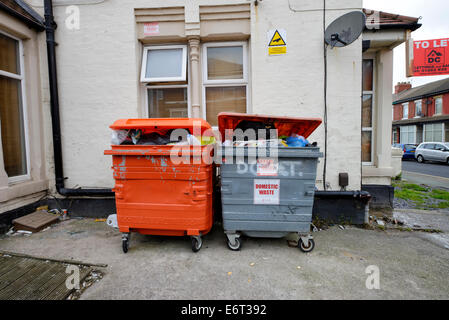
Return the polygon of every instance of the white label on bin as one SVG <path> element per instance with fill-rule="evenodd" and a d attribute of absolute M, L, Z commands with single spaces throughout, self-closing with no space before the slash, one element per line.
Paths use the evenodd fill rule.
<path fill-rule="evenodd" d="M 268 179 L 264 180 L 260 179 L 254 179 L 254 204 L 272 204 L 279 205 L 280 179 Z"/>
<path fill-rule="evenodd" d="M 278 162 L 274 159 L 258 159 L 257 162 L 257 175 L 260 176 L 277 176 L 278 174 Z"/>

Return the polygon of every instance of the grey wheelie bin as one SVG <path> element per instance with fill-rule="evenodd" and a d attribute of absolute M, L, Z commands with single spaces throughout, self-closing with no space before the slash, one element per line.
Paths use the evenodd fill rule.
<path fill-rule="evenodd" d="M 221 191 L 223 226 L 227 239 L 228 247 L 232 250 L 239 250 L 242 243 L 240 236 L 272 238 L 281 238 L 290 233 L 299 233 L 298 247 L 304 252 L 309 252 L 313 250 L 315 244 L 310 232 L 316 180 L 316 175 L 318 159 L 323 156 L 316 144 L 307 144 L 298 148 L 294 143 L 287 145 L 282 139 L 272 140 L 273 145 L 277 145 L 277 148 L 269 147 L 265 149 L 266 154 L 257 154 L 260 147 L 264 143 L 259 136 L 257 141 L 239 141 L 234 134 L 233 140 L 229 140 L 229 133 L 226 129 L 240 129 L 245 130 L 252 127 L 261 130 L 276 129 L 279 138 L 283 137 L 300 136 L 306 138 L 322 123 L 321 119 L 313 118 L 293 118 L 227 113 L 220 113 L 218 117 L 219 129 L 222 136 L 223 146 L 219 152 L 222 159 L 221 170 Z"/>

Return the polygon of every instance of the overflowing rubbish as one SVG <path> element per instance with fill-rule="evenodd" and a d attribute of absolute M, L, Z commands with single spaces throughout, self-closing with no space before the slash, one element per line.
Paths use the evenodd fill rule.
<path fill-rule="evenodd" d="M 249 140 L 234 140 L 236 141 L 226 140 L 223 144 L 223 146 L 228 147 L 271 147 L 275 146 L 284 147 L 305 147 L 316 146 L 316 143 L 311 144 L 309 141 L 302 136 L 295 134 L 288 137 L 286 136 L 281 137 L 278 139 L 271 139 Z"/>
<path fill-rule="evenodd" d="M 215 142 L 210 124 L 202 119 L 167 119 L 120 119 L 110 126 L 114 131 L 111 150 L 105 150 L 105 155 L 112 155 L 113 173 L 115 181 L 114 191 L 117 214 L 110 215 L 106 221 L 107 225 L 118 229 L 122 234 L 122 251 L 128 253 L 131 233 L 135 232 L 148 235 L 179 236 L 190 236 L 192 252 L 198 252 L 202 247 L 202 237 L 211 230 L 213 222 L 213 183 L 215 178 L 214 165 L 211 160 L 213 156 L 207 145 Z M 178 155 L 175 146 L 198 146 L 198 148 L 182 148 L 182 161 L 176 161 Z M 197 161 L 198 149 L 205 161 Z"/>
<path fill-rule="evenodd" d="M 291 233 L 296 233 L 300 239 L 289 243 L 304 252 L 311 252 L 316 244 L 311 233 L 312 214 L 318 159 L 323 156 L 316 144 L 311 144 L 306 140 L 321 123 L 322 119 L 310 118 L 301 118 L 279 117 L 230 113 L 219 113 L 218 118 L 219 129 L 221 136 L 225 138 L 222 147 L 232 147 L 237 155 L 241 147 L 262 147 L 283 146 L 273 155 L 270 150 L 270 155 L 259 157 L 255 166 L 251 169 L 249 152 L 235 162 L 226 160 L 226 151 L 222 149 L 221 154 L 224 159 L 220 167 L 221 179 L 221 193 L 223 228 L 226 235 L 228 248 L 234 251 L 241 250 L 243 236 L 254 237 L 279 238 L 284 237 Z M 232 138 L 226 135 L 232 130 L 235 134 Z M 237 132 L 237 128 L 248 132 Z M 254 140 L 255 130 L 258 134 Z M 276 138 L 272 139 L 275 133 Z"/>
<path fill-rule="evenodd" d="M 193 136 L 186 128 L 185 135 L 174 135 L 172 129 L 164 132 L 146 132 L 140 129 L 132 129 L 128 130 L 113 130 L 111 140 L 111 145 L 205 145 L 215 143 L 215 137 L 202 136 Z"/>
<path fill-rule="evenodd" d="M 286 142 L 289 147 L 307 147 L 309 144 L 309 142 L 302 136 L 295 134 L 293 134 L 293 135 L 287 138 L 286 141 Z"/>

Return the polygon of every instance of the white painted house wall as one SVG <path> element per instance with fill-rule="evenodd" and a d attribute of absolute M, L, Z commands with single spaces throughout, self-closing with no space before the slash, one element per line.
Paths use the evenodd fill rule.
<path fill-rule="evenodd" d="M 103 155 L 103 151 L 109 148 L 110 136 L 109 125 L 119 118 L 144 117 L 141 88 L 139 77 L 141 58 L 141 44 L 137 41 L 134 8 L 186 6 L 186 20 L 194 21 L 199 19 L 198 5 L 212 5 L 250 2 L 226 0 L 220 1 L 187 1 L 109 0 L 95 5 L 80 5 L 80 30 L 69 30 L 64 26 L 67 6 L 55 5 L 54 12 L 58 28 L 56 32 L 62 139 L 65 181 L 67 188 L 82 187 L 113 187 L 110 157 Z M 254 113 L 324 118 L 324 83 L 322 2 L 311 0 L 263 0 L 256 8 L 252 1 L 251 16 L 251 36 L 249 40 L 250 80 L 250 98 L 249 112 Z M 360 39 L 346 48 L 328 50 L 328 133 L 327 180 L 330 184 L 330 190 L 338 190 L 338 172 L 349 172 L 349 190 L 358 190 L 361 186 L 360 139 L 361 68 L 362 52 Z M 267 30 L 277 28 L 285 29 L 287 33 L 287 54 L 283 56 L 267 56 Z M 327 0 L 326 26 L 343 13 L 362 8 L 362 0 Z M 52 156 L 50 117 L 45 117 L 46 152 Z M 324 152 L 324 124 L 310 137 L 310 141 L 317 141 Z M 55 180 L 51 156 L 46 156 L 50 164 L 46 169 L 51 182 Z M 318 186 L 321 190 L 324 160 L 321 159 L 318 171 Z M 42 14 L 42 0 L 29 0 L 30 4 Z M 49 109 L 48 94 L 44 93 L 44 109 Z M 45 47 L 45 35 L 40 33 L 41 42 Z M 46 85 L 48 81 L 43 71 L 42 83 Z M 296 13 L 292 10 L 315 10 Z M 45 69 L 43 59 L 41 70 Z"/>

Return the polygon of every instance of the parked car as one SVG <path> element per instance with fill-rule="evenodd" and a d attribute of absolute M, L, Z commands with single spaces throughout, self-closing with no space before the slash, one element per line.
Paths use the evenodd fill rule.
<path fill-rule="evenodd" d="M 427 161 L 431 161 L 444 162 L 449 164 L 449 143 L 437 142 L 424 142 L 417 147 L 415 151 L 415 156 L 416 160 L 420 163 Z"/>
<path fill-rule="evenodd" d="M 415 155 L 416 145 L 412 144 L 393 144 L 393 147 L 402 149 L 403 150 L 403 154 L 402 159 L 415 159 Z"/>

